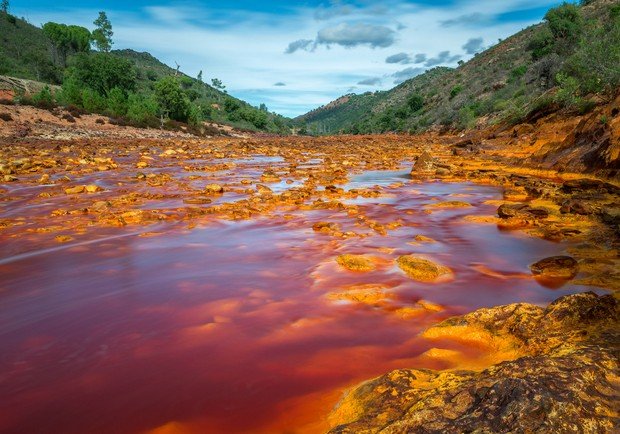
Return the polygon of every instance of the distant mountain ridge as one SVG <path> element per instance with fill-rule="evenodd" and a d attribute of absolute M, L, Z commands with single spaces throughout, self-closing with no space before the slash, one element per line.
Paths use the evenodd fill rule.
<path fill-rule="evenodd" d="M 294 119 L 301 124 L 305 124 L 307 131 L 314 134 L 404 132 L 420 132 L 432 129 L 467 129 L 496 122 L 519 122 L 538 109 L 545 110 L 560 109 L 564 101 L 559 104 L 550 96 L 558 89 L 557 74 L 565 70 L 565 64 L 575 50 L 595 39 L 596 31 L 610 24 L 619 6 L 618 0 L 583 0 L 576 19 L 571 13 L 576 6 L 568 5 L 568 9 L 561 11 L 560 19 L 571 25 L 571 20 L 577 21 L 584 35 L 581 41 L 575 40 L 566 52 L 554 53 L 548 23 L 537 24 L 523 30 L 481 53 L 457 68 L 438 67 L 410 79 L 387 91 L 369 92 L 360 95 L 349 94 Z M 615 38 L 610 45 L 610 56 L 618 56 L 620 41 Z M 557 46 L 565 41 L 556 41 Z"/>
<path fill-rule="evenodd" d="M 156 82 L 166 76 L 178 76 L 184 90 L 192 101 L 198 102 L 208 113 L 208 121 L 231 125 L 240 128 L 282 133 L 290 132 L 291 121 L 287 118 L 267 111 L 265 107 L 257 108 L 223 91 L 181 72 L 163 63 L 149 53 L 129 49 L 121 50 L 112 50 L 111 54 L 131 61 L 137 69 L 136 92 L 145 93 L 152 92 Z M 53 62 L 52 45 L 42 29 L 14 16 L 0 12 L 0 75 L 32 80 L 47 83 L 51 85 L 61 85 L 65 75 L 66 67 Z M 71 64 L 70 58 L 67 66 Z"/>

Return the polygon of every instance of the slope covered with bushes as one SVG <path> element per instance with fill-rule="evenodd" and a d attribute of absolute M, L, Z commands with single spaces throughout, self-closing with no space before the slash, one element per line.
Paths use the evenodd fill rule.
<path fill-rule="evenodd" d="M 199 126 L 205 121 L 227 124 L 243 129 L 287 134 L 290 130 L 290 120 L 267 110 L 263 105 L 258 108 L 227 94 L 219 79 L 214 82 L 215 87 L 203 82 L 201 77 L 193 78 L 162 63 L 148 53 L 141 53 L 131 50 L 111 50 L 111 40 L 101 42 L 101 34 L 81 27 L 55 23 L 46 23 L 41 29 L 7 13 L 0 12 L 0 75 L 31 79 L 61 86 L 61 91 L 46 89 L 36 95 L 19 95 L 17 101 L 36 104 L 45 107 L 57 105 L 70 106 L 80 110 L 108 115 L 120 121 L 140 126 L 159 126 L 167 120 L 187 123 Z M 96 51 L 91 48 L 91 43 L 100 50 Z"/>
<path fill-rule="evenodd" d="M 620 5 L 614 0 L 588 0 L 579 5 L 566 3 L 547 12 L 544 23 L 530 27 L 499 43 L 455 69 L 436 68 L 407 81 L 388 91 L 346 96 L 346 101 L 317 109 L 297 119 L 310 133 L 363 133 L 395 131 L 418 132 L 434 128 L 463 129 L 500 122 L 516 123 L 543 113 L 560 110 L 583 112 L 590 110 L 597 101 L 610 99 L 617 93 L 620 82 Z"/>

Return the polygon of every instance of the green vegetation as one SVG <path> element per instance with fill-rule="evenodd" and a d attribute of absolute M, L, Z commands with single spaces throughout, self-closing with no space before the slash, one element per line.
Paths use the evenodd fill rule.
<path fill-rule="evenodd" d="M 98 17 L 93 23 L 96 27 L 92 34 L 92 39 L 94 43 L 98 50 L 106 53 L 110 51 L 113 43 L 112 39 L 113 33 L 111 24 L 107 17 L 106 12 L 100 12 Z"/>
<path fill-rule="evenodd" d="M 355 134 L 378 133 L 390 131 L 415 133 L 433 128 L 464 129 L 496 123 L 515 124 L 558 110 L 581 113 L 591 110 L 595 101 L 613 99 L 620 89 L 620 5 L 601 0 L 589 0 L 579 4 L 565 3 L 548 11 L 543 23 L 526 29 L 475 56 L 468 62 L 459 64 L 458 68 L 436 68 L 402 83 L 388 91 L 346 96 L 296 119 L 299 125 L 312 134 L 350 133 Z M 407 105 L 411 97 L 423 104 Z"/>
<path fill-rule="evenodd" d="M 461 85 L 457 85 L 452 88 L 450 92 L 450 99 L 452 99 L 459 95 L 463 90 L 463 86 Z"/>
<path fill-rule="evenodd" d="M 65 68 L 67 61 L 67 57 L 72 54 L 89 52 L 90 48 L 91 34 L 88 29 L 78 26 L 61 24 L 49 22 L 43 26 L 43 31 L 50 41 L 53 47 L 53 61 L 55 65 L 59 64 Z"/>
<path fill-rule="evenodd" d="M 204 83 L 202 70 L 195 79 L 163 64 L 148 53 L 139 53 L 132 50 L 113 50 L 113 28 L 105 12 L 100 12 L 91 31 L 83 27 L 50 22 L 39 28 L 8 14 L 8 2 L 0 4 L 0 74 L 35 80 L 61 86 L 60 90 L 54 92 L 50 86 L 36 95 L 23 95 L 18 99 L 23 103 L 30 103 L 47 108 L 63 105 L 73 109 L 110 116 L 120 123 L 148 127 L 178 127 L 174 122 L 186 123 L 195 127 L 194 131 L 200 131 L 204 121 L 231 125 L 244 130 L 259 130 L 282 134 L 290 133 L 292 125 L 290 120 L 267 110 L 266 106 L 254 107 L 227 94 L 226 87 L 220 79 L 212 78 L 212 86 Z"/>

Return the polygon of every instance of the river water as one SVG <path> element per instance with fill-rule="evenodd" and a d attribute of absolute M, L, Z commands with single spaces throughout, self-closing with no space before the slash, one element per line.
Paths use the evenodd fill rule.
<path fill-rule="evenodd" d="M 344 212 L 325 210 L 288 210 L 246 221 L 204 221 L 189 229 L 187 223 L 162 223 L 145 227 L 97 228 L 75 242 L 37 246 L 3 237 L 0 254 L 0 431 L 4 433 L 231 433 L 322 432 L 326 427 L 326 416 L 345 388 L 393 369 L 417 366 L 438 368 L 449 367 L 420 356 L 435 345 L 417 336 L 421 331 L 443 319 L 482 307 L 518 302 L 545 304 L 560 296 L 588 289 L 569 285 L 549 289 L 529 277 L 528 265 L 542 258 L 563 252 L 567 245 L 531 238 L 519 232 L 501 232 L 495 225 L 472 222 L 464 216 L 493 215 L 497 206 L 485 202 L 503 198 L 498 187 L 463 183 L 409 183 L 404 172 L 368 172 L 353 178 L 347 188 L 383 187 L 386 194 L 374 199 L 351 199 L 368 217 L 385 224 L 397 221 L 401 225 L 382 236 L 360 225 Z M 441 283 L 418 283 L 405 276 L 393 262 L 400 254 L 420 254 L 453 268 L 455 279 Z M 361 285 L 373 285 L 392 294 L 388 302 L 374 305 L 336 301 L 327 295 Z M 346 271 L 334 261 L 342 253 L 373 255 L 381 265 L 370 274 Z M 369 236 L 340 239 L 312 231 L 313 223 L 327 221 Z M 440 308 L 413 316 L 400 315 L 401 310 L 422 300 Z M 428 208 L 429 204 L 450 200 L 467 201 L 471 208 Z M 431 237 L 436 243 L 414 243 L 416 234 Z M 8 216 L 13 210 L 6 207 L 1 211 Z"/>

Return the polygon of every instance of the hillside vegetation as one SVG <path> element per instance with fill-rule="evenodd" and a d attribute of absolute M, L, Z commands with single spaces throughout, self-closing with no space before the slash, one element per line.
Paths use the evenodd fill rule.
<path fill-rule="evenodd" d="M 436 68 L 409 80 L 388 91 L 346 96 L 296 119 L 311 134 L 351 133 L 378 133 L 392 131 L 417 133 L 431 129 L 468 129 L 500 122 L 513 124 L 558 110 L 583 113 L 589 111 L 598 101 L 612 99 L 620 85 L 620 4 L 613 0 L 588 0 L 579 5 L 565 3 L 549 11 L 542 24 L 532 26 L 501 42 L 456 68 Z"/>
<path fill-rule="evenodd" d="M 45 107 L 60 105 L 72 108 L 76 113 L 83 111 L 104 114 L 114 118 L 117 122 L 149 127 L 174 126 L 175 122 L 187 123 L 200 130 L 205 122 L 228 124 L 241 129 L 286 134 L 290 132 L 290 120 L 271 112 L 263 105 L 257 108 L 228 94 L 220 80 L 214 79 L 210 85 L 202 81 L 202 71 L 196 79 L 164 64 L 148 53 L 140 53 L 130 49 L 112 50 L 112 27 L 104 13 L 95 22 L 96 28 L 92 32 L 82 27 L 48 22 L 41 29 L 8 13 L 0 12 L 0 75 L 29 79 L 61 86 L 61 91 L 55 91 L 51 86 L 34 95 L 17 95 L 17 102 Z"/>

